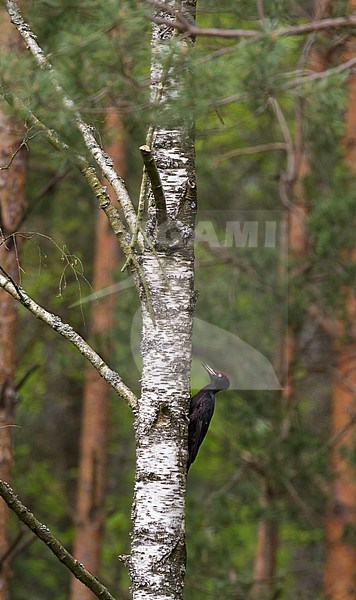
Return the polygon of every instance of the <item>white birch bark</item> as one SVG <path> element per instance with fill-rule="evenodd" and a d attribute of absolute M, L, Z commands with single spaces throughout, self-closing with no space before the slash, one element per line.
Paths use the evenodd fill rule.
<path fill-rule="evenodd" d="M 161 57 L 167 55 L 166 43 L 174 31 L 166 25 L 153 25 L 153 63 L 152 67 L 153 97 L 160 97 L 163 115 L 167 106 L 166 126 L 155 129 L 153 145 L 154 155 L 161 178 L 166 201 L 168 220 L 157 229 L 153 199 L 150 208 L 150 220 L 147 231 L 157 252 L 147 248 L 142 257 L 142 266 L 150 296 L 150 307 L 146 297 L 142 298 L 143 333 L 141 349 L 143 359 L 142 392 L 135 424 L 137 448 L 137 464 L 133 510 L 133 526 L 131 555 L 128 559 L 134 600 L 180 600 L 183 596 L 185 569 L 185 495 L 186 481 L 188 404 L 190 395 L 190 372 L 192 327 L 195 301 L 193 236 L 196 207 L 192 127 L 180 118 L 174 118 L 174 126 L 169 127 L 172 111 L 172 104 L 183 84 L 181 63 L 179 72 L 174 66 L 174 57 L 168 73 L 164 73 Z M 176 2 L 176 6 L 186 12 L 188 5 L 194 16 L 195 1 L 187 2 Z M 163 76 L 169 83 L 169 93 L 164 89 L 156 93 Z M 167 19 L 171 14 L 159 11 Z M 190 42 L 180 41 L 181 48 Z"/>

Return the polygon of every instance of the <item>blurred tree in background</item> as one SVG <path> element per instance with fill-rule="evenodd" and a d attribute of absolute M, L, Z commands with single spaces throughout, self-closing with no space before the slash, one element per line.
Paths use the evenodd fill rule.
<path fill-rule="evenodd" d="M 27 160 L 27 154 L 24 140 L 25 132 L 24 124 L 0 109 L 0 122 L 1 140 L 0 151 L 2 168 L 0 172 L 0 226 L 1 230 L 0 259 L 1 266 L 14 280 L 18 282 L 18 265 L 21 243 L 17 244 L 14 235 L 21 227 L 25 206 L 25 195 Z M 16 360 L 16 335 L 18 315 L 16 304 L 2 288 L 0 294 L 0 457 L 0 479 L 11 482 L 12 452 L 12 429 L 14 422 L 16 402 L 16 386 L 15 382 Z M 10 571 L 9 552 L 10 543 L 9 530 L 9 510 L 3 501 L 0 505 L 0 555 L 2 559 L 0 574 L 0 598 L 6 593 Z M 0 35 L 3 47 L 14 55 L 21 50 L 21 39 L 17 31 L 12 27 L 6 14 L 2 12 L 0 16 Z M 16 156 L 12 150 L 17 147 Z"/>
<path fill-rule="evenodd" d="M 354 276 L 355 161 L 355 33 L 348 27 L 332 27 L 295 35 L 278 35 L 273 32 L 327 17 L 332 20 L 349 15 L 355 8 L 353 1 L 203 1 L 198 4 L 198 27 L 222 29 L 222 35 L 197 35 L 196 47 L 189 61 L 189 86 L 176 108 L 184 117 L 188 108 L 195 113 L 199 203 L 196 266 L 198 298 L 196 328 L 204 334 L 196 341 L 192 385 L 194 389 L 206 383 L 197 363 L 203 358 L 228 371 L 234 388 L 219 399 L 210 431 L 189 476 L 187 496 L 187 540 L 188 560 L 185 599 L 202 600 L 219 595 L 225 599 L 350 600 L 355 592 L 352 581 L 355 550 L 355 498 L 353 442 L 355 374 L 354 305 L 352 290 Z M 62 82 L 107 149 L 116 131 L 108 131 L 109 111 L 115 111 L 124 126 L 128 189 L 137 196 L 142 170 L 138 149 L 157 110 L 149 102 L 151 8 L 148 2 L 84 0 L 26 2 L 26 15 L 59 74 Z M 20 309 L 16 382 L 31 373 L 19 390 L 13 431 L 14 485 L 23 499 L 68 547 L 73 544 L 82 396 L 85 383 L 85 365 L 82 357 Z M 20 273 L 24 288 L 84 335 L 95 328 L 91 306 L 94 282 L 96 206 L 91 194 L 66 157 L 57 155 L 38 134 L 28 141 L 27 209 L 19 238 L 24 239 Z M 117 555 L 128 553 L 134 466 L 134 446 L 130 411 L 115 400 L 109 403 L 107 442 L 107 479 L 103 514 L 104 526 L 100 576 L 116 597 L 129 598 L 129 577 Z M 11 599 L 69 598 L 70 576 L 14 518 L 11 523 Z M 38 72 L 29 56 L 8 52 L 2 40 L 0 61 L 1 79 L 49 125 L 54 112 L 62 136 L 72 147 L 82 150 L 81 141 L 58 102 L 45 73 Z M 110 274 L 118 284 L 111 299 L 116 307 L 108 341 L 106 332 L 98 343 L 109 348 L 111 365 L 120 364 L 123 378 L 138 395 L 140 374 L 133 330 L 139 303 L 119 264 Z M 276 221 L 278 242 L 274 248 L 214 244 L 199 223 L 212 223 L 217 240 L 225 240 L 227 222 L 238 218 L 242 223 Z M 242 385 L 247 370 L 241 354 L 212 326 L 241 339 L 266 357 L 283 389 Z M 251 29 L 264 33 L 259 39 L 242 35 Z M 241 36 L 224 37 L 223 31 L 241 29 Z M 333 548 L 347 559 L 339 568 Z M 342 588 L 333 586 L 339 573 Z"/>

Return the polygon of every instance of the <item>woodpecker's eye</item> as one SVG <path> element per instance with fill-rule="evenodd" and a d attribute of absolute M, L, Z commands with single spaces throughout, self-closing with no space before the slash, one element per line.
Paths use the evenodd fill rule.
<path fill-rule="evenodd" d="M 222 377 L 222 376 L 219 372 L 218 377 Z"/>

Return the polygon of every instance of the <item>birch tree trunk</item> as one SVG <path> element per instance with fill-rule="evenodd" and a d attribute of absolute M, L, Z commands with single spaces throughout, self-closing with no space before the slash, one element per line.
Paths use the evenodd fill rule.
<path fill-rule="evenodd" d="M 173 35 L 173 28 L 154 24 L 152 44 L 153 56 L 151 75 L 152 79 L 152 97 L 162 104 L 161 118 L 165 125 L 157 128 L 153 136 L 154 157 L 159 171 L 165 197 L 164 205 L 156 206 L 150 196 L 149 217 L 147 232 L 156 251 L 151 246 L 146 248 L 142 256 L 142 265 L 149 296 L 142 295 L 142 311 L 143 329 L 141 350 L 143 359 L 142 392 L 135 421 L 137 460 L 133 512 L 133 524 L 131 556 L 128 560 L 134 600 L 177 600 L 182 598 L 185 572 L 185 502 L 187 447 L 187 417 L 190 387 L 191 340 L 195 301 L 193 236 L 196 207 L 193 132 L 191 120 L 172 116 L 174 97 L 179 98 L 184 86 L 184 77 L 181 59 L 190 41 L 178 41 L 174 56 L 166 43 Z M 175 3 L 176 10 L 188 11 L 191 19 L 195 16 L 195 0 Z M 172 14 L 160 11 L 155 14 L 168 21 Z"/>

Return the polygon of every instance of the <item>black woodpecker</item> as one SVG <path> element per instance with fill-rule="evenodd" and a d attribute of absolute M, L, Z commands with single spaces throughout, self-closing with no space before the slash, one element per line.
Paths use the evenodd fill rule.
<path fill-rule="evenodd" d="M 188 437 L 188 455 L 187 470 L 189 470 L 190 466 L 194 461 L 197 455 L 199 448 L 202 443 L 207 432 L 214 412 L 215 400 L 215 394 L 222 390 L 227 390 L 230 385 L 230 381 L 227 375 L 222 372 L 213 369 L 208 365 L 203 363 L 203 366 L 207 371 L 210 377 L 211 382 L 204 387 L 191 398 L 190 403 Z"/>

